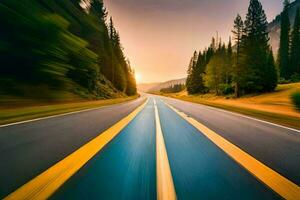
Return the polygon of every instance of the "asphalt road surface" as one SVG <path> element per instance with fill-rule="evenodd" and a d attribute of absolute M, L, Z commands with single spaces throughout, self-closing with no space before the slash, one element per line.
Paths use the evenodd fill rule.
<path fill-rule="evenodd" d="M 241 115 L 206 106 L 168 98 L 164 98 L 165 101 L 187 114 L 193 117 L 199 121 L 248 153 L 257 159 L 299 185 L 300 185 L 300 131 L 286 128 L 251 118 L 245 117 Z"/>
<path fill-rule="evenodd" d="M 120 104 L 89 111 L 38 121 L 0 128 L 0 199 L 12 192 L 21 186 L 73 152 L 127 115 L 143 102 L 142 97 L 140 99 Z"/>
<path fill-rule="evenodd" d="M 201 123 L 290 181 L 296 184 L 299 190 L 300 178 L 300 131 L 290 129 L 214 108 L 158 96 L 149 96 L 147 104 L 128 125 L 91 159 L 52 194 L 50 199 L 157 199 L 158 187 L 157 167 L 156 135 L 157 129 L 155 122 L 155 107 L 157 108 L 167 155 L 166 161 L 171 171 L 171 182 L 174 186 L 178 199 L 281 199 L 280 195 L 239 164 L 195 127 L 176 113 L 169 105 L 183 112 Z M 130 113 L 143 103 L 145 99 L 141 98 L 136 100 L 122 104 L 74 114 L 0 128 L 0 199 L 11 193 L 87 143 Z"/>

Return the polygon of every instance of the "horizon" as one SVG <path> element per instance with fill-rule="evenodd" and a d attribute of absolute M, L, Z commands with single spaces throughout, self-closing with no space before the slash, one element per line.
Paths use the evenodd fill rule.
<path fill-rule="evenodd" d="M 129 0 L 125 5 L 119 0 L 110 1 L 105 0 L 105 4 L 110 16 L 112 16 L 115 24 L 120 34 L 123 47 L 125 52 L 135 70 L 138 84 L 162 82 L 178 79 L 185 78 L 189 60 L 195 50 L 197 51 L 202 50 L 210 44 L 211 38 L 217 34 L 227 43 L 231 34 L 234 19 L 238 13 L 244 18 L 249 4 L 249 0 L 227 0 L 227 2 L 217 0 L 213 2 L 206 0 L 201 1 L 189 0 L 183 2 L 176 0 L 166 0 L 159 2 L 155 0 Z M 282 1 L 266 0 L 260 0 L 270 23 L 282 10 Z M 216 16 L 215 13 L 221 13 Z"/>

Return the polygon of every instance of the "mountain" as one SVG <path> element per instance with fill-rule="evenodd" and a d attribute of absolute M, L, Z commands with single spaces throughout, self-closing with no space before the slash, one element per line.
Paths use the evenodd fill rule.
<path fill-rule="evenodd" d="M 281 18 L 280 13 L 273 21 L 269 23 L 268 27 L 270 39 L 270 44 L 272 47 L 275 54 L 277 54 L 279 48 L 280 36 L 280 22 Z M 291 25 L 293 26 L 296 13 L 297 8 L 299 8 L 300 6 L 300 0 L 296 0 L 290 4 L 289 10 Z"/>
<path fill-rule="evenodd" d="M 137 85 L 138 91 L 141 92 L 148 92 L 150 89 L 155 87 L 161 83 L 157 82 L 155 83 L 142 83 Z"/>
<path fill-rule="evenodd" d="M 143 92 L 155 92 L 159 91 L 164 88 L 167 88 L 174 85 L 179 84 L 185 84 L 186 80 L 186 78 L 181 78 L 183 79 L 177 79 L 164 82 L 157 83 L 153 83 L 139 84 L 138 87 L 138 91 Z"/>

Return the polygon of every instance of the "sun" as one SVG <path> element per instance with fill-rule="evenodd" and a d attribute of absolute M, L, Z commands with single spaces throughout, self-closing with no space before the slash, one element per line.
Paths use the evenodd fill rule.
<path fill-rule="evenodd" d="M 140 83 L 140 82 L 142 78 L 140 73 L 135 73 L 135 76 L 136 82 Z"/>

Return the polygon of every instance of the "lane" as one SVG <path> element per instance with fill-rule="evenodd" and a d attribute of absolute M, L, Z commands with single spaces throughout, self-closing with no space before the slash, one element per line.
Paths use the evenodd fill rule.
<path fill-rule="evenodd" d="M 298 185 L 300 185 L 300 131 L 293 130 L 266 123 L 224 111 L 206 106 L 174 99 L 162 97 L 164 101 L 179 110 L 194 118 L 229 141 L 237 146 L 266 165 L 289 179 Z"/>
<path fill-rule="evenodd" d="M 178 115 L 161 101 L 157 100 L 162 129 L 164 136 L 172 173 L 175 187 L 178 199 L 280 199 L 280 197 L 260 182 L 246 170 L 239 165 L 201 133 L 195 128 Z"/>
<path fill-rule="evenodd" d="M 144 101 L 144 97 L 133 101 L 89 111 L 33 122 L 0 128 L 0 198 L 2 198 L 15 190 L 73 152 L 94 138 L 130 113 Z"/>
<path fill-rule="evenodd" d="M 138 199 L 156 199 L 156 140 L 155 131 L 156 133 L 154 106 L 151 99 L 146 106 L 130 124 L 112 141 L 59 189 L 50 199 Z"/>

